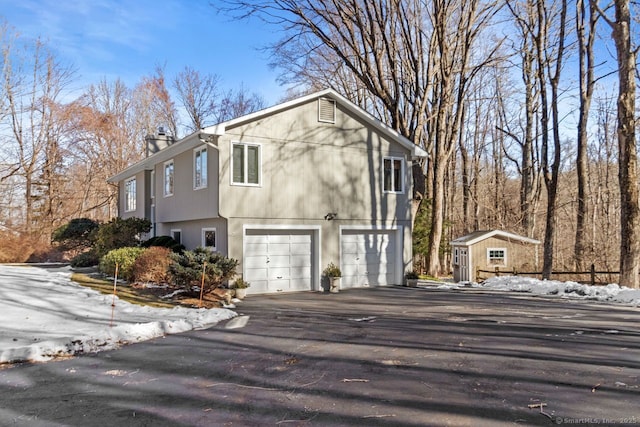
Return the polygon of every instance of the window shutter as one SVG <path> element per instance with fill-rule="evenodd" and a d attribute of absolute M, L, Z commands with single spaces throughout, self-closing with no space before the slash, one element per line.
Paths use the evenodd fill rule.
<path fill-rule="evenodd" d="M 327 98 L 321 98 L 318 100 L 319 114 L 319 122 L 335 123 L 336 115 L 336 109 L 335 100 Z"/>

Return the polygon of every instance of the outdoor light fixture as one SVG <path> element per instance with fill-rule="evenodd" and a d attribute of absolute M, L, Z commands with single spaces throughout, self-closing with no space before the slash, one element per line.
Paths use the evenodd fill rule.
<path fill-rule="evenodd" d="M 324 217 L 325 220 L 330 221 L 336 218 L 338 214 L 336 213 L 327 213 Z"/>

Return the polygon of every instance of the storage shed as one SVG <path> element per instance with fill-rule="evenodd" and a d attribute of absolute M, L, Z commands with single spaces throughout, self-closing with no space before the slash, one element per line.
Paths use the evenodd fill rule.
<path fill-rule="evenodd" d="M 476 231 L 451 241 L 453 270 L 453 277 L 456 282 L 476 282 L 476 269 L 495 271 L 497 266 L 500 271 L 527 270 L 538 270 L 538 246 L 541 242 L 537 240 L 500 230 L 485 230 L 483 231 Z"/>

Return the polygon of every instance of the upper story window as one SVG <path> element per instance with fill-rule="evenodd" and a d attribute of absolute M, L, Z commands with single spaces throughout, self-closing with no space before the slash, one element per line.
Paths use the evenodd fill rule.
<path fill-rule="evenodd" d="M 203 147 L 198 149 L 194 150 L 194 189 L 199 189 L 207 187 L 207 147 Z"/>
<path fill-rule="evenodd" d="M 165 197 L 173 195 L 174 191 L 174 164 L 173 159 L 169 161 L 164 163 L 164 189 L 163 193 Z"/>
<path fill-rule="evenodd" d="M 232 143 L 232 157 L 231 168 L 232 184 L 241 185 L 260 185 L 261 165 L 261 146 L 257 144 L 239 143 Z"/>
<path fill-rule="evenodd" d="M 403 158 L 393 157 L 385 157 L 383 160 L 383 188 L 384 192 L 400 193 L 404 193 L 404 163 Z"/>
<path fill-rule="evenodd" d="M 487 259 L 489 265 L 506 265 L 506 248 L 487 248 Z"/>
<path fill-rule="evenodd" d="M 126 180 L 124 184 L 125 204 L 125 212 L 130 212 L 136 210 L 136 178 L 134 177 Z"/>

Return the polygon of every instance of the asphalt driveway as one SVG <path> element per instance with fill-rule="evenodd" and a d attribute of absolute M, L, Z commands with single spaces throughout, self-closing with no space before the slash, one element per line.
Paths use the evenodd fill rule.
<path fill-rule="evenodd" d="M 640 308 L 494 292 L 394 287 L 343 291 L 337 294 L 308 293 L 268 296 L 251 296 L 237 308 L 240 317 L 214 328 L 175 335 L 106 352 L 43 364 L 17 366 L 0 370 L 0 426 L 333 426 L 548 425 L 556 423 L 605 424 L 640 424 Z"/>

